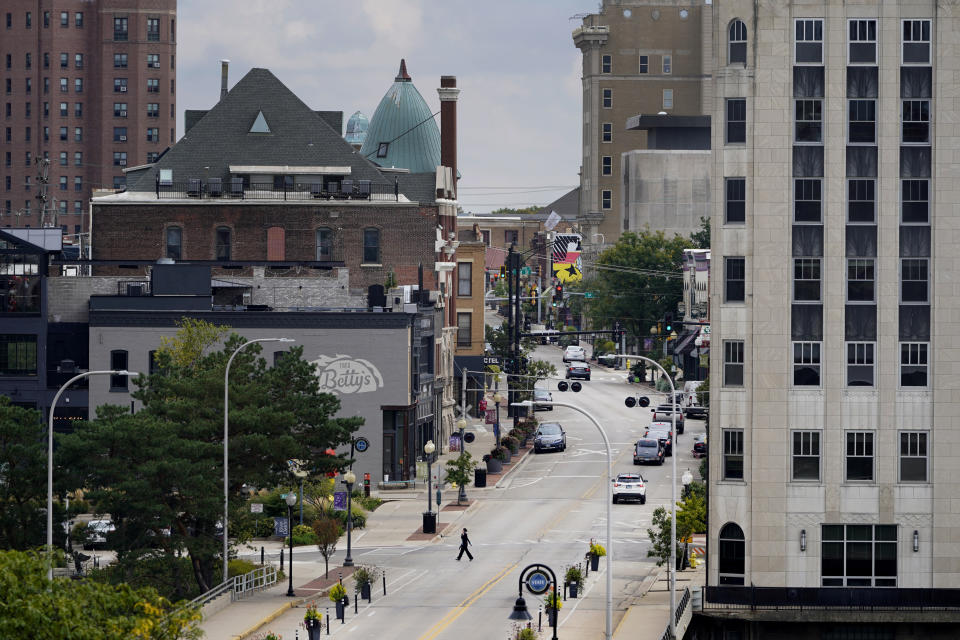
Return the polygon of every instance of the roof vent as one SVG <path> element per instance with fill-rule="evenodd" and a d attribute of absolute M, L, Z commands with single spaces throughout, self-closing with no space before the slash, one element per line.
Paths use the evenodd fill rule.
<path fill-rule="evenodd" d="M 271 133 L 270 129 L 261 110 L 259 111 L 254 123 L 250 128 L 249 133 Z"/>

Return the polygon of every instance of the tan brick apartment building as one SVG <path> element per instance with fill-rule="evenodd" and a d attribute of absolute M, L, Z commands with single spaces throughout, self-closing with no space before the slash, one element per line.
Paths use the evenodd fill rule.
<path fill-rule="evenodd" d="M 646 147 L 646 132 L 626 130 L 627 118 L 641 114 L 697 115 L 709 112 L 709 82 L 712 13 L 709 5 L 672 1 L 650 2 L 639 0 L 603 0 L 599 12 L 584 16 L 582 25 L 573 31 L 573 41 L 583 54 L 583 102 L 581 186 L 578 222 L 584 237 L 585 249 L 594 244 L 613 244 L 624 230 L 622 153 Z"/>
<path fill-rule="evenodd" d="M 124 187 L 124 169 L 152 161 L 175 141 L 176 0 L 7 0 L 0 11 L 0 52 L 2 80 L 2 181 L 0 185 L 1 225 L 7 227 L 62 226 L 70 235 L 88 229 L 86 214 L 92 190 Z"/>

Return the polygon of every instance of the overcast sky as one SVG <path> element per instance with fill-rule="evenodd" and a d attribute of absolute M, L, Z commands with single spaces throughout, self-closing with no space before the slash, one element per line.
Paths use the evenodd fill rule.
<path fill-rule="evenodd" d="M 581 23 L 570 16 L 597 9 L 596 0 L 181 0 L 178 4 L 178 133 L 182 135 L 184 109 L 210 109 L 219 98 L 220 58 L 230 59 L 230 87 L 254 67 L 267 68 L 314 110 L 342 110 L 345 122 L 356 109 L 370 117 L 397 74 L 401 57 L 406 59 L 408 72 L 433 112 L 440 110 L 436 89 L 441 75 L 457 75 L 460 98 L 458 106 L 460 201 L 466 211 L 483 212 L 502 206 L 545 205 L 579 183 L 581 128 L 580 52 L 574 47 L 570 32 Z"/>

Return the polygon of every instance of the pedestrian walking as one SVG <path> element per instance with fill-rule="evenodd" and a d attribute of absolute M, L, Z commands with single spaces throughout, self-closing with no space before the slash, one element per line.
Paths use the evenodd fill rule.
<path fill-rule="evenodd" d="M 472 543 L 469 539 L 467 529 L 463 527 L 463 531 L 461 535 L 461 544 L 459 550 L 459 554 L 457 557 L 457 561 L 461 560 L 463 554 L 466 553 L 470 561 L 473 561 L 473 556 L 468 549 L 468 545 L 472 545 Z"/>

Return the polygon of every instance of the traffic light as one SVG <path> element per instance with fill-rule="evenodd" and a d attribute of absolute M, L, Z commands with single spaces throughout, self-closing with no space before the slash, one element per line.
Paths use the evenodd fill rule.
<path fill-rule="evenodd" d="M 506 267 L 505 265 L 501 265 L 499 269 L 499 276 L 501 279 L 506 277 Z"/>
<path fill-rule="evenodd" d="M 665 332 L 668 334 L 673 331 L 673 313 L 669 312 L 665 314 L 664 318 Z"/>
<path fill-rule="evenodd" d="M 554 301 L 562 302 L 563 298 L 563 284 L 556 284 L 554 292 Z"/>

